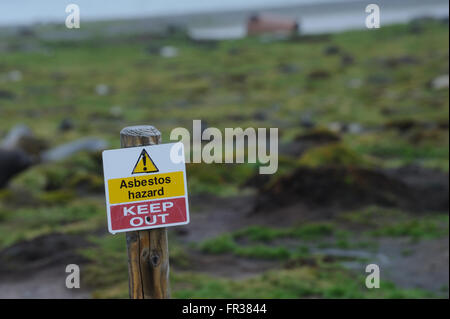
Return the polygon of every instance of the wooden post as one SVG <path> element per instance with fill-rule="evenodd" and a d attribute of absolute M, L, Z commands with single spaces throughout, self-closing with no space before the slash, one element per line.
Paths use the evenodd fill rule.
<path fill-rule="evenodd" d="M 159 228 L 155 229 L 139 231 L 127 232 L 126 237 L 128 256 L 129 282 L 129 294 L 131 299 L 159 299 L 170 298 L 169 275 L 169 259 L 167 233 L 167 228 Z M 130 126 L 121 130 L 120 135 L 122 148 L 158 144 L 161 142 L 161 134 L 154 126 Z"/>

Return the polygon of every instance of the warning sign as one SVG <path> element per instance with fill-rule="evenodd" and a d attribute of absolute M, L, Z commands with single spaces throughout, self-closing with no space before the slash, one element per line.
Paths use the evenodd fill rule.
<path fill-rule="evenodd" d="M 154 163 L 151 159 L 147 152 L 143 149 L 134 168 L 132 173 L 134 174 L 145 173 L 158 172 L 158 169 Z"/>
<path fill-rule="evenodd" d="M 189 223 L 189 215 L 185 166 L 184 159 L 184 151 L 182 143 L 165 144 L 108 150 L 103 152 L 103 162 L 108 224 L 109 232 L 114 233 L 180 225 Z M 177 152 L 176 160 L 172 160 L 171 153 Z"/>

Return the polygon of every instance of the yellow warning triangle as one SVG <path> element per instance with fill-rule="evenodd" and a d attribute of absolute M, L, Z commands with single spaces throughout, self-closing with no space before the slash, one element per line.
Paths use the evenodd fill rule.
<path fill-rule="evenodd" d="M 137 161 L 133 170 L 132 174 L 147 173 L 151 173 L 160 171 L 158 169 L 146 151 L 143 149 Z"/>

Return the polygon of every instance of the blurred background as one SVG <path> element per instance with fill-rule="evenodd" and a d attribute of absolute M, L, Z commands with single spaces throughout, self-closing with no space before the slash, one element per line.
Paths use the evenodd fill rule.
<path fill-rule="evenodd" d="M 171 129 L 181 126 L 191 130 L 193 119 L 200 119 L 205 127 L 275 127 L 279 129 L 279 169 L 275 175 L 258 175 L 258 164 L 187 164 L 191 219 L 190 225 L 169 228 L 172 297 L 184 298 L 448 298 L 449 264 L 448 174 L 449 166 L 449 87 L 448 1 L 379 0 L 381 29 L 366 29 L 366 0 L 285 0 L 205 1 L 183 0 L 74 1 L 80 7 L 81 29 L 67 29 L 65 7 L 71 2 L 19 0 L 0 3 L 0 298 L 128 298 L 128 279 L 125 235 L 107 233 L 101 150 L 120 147 L 119 131 L 128 125 L 152 124 L 162 132 L 163 142 L 168 142 Z M 65 288 L 65 265 L 76 263 L 81 267 L 81 289 Z M 381 267 L 381 289 L 365 288 L 365 266 L 374 263 Z"/>

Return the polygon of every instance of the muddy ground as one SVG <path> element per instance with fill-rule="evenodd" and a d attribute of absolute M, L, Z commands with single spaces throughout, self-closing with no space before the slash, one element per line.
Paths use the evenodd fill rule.
<path fill-rule="evenodd" d="M 295 187 L 283 191 L 286 197 L 294 197 L 286 204 L 266 204 L 263 210 L 260 206 L 262 201 L 267 201 L 267 188 L 262 187 L 259 193 L 229 198 L 220 198 L 212 196 L 192 196 L 191 201 L 192 214 L 190 226 L 171 229 L 172 234 L 177 241 L 182 243 L 189 257 L 190 263 L 189 268 L 174 266 L 174 271 L 194 271 L 224 278 L 239 279 L 247 278 L 261 274 L 270 269 L 290 266 L 279 260 L 268 260 L 239 257 L 229 253 L 214 255 L 206 254 L 194 249 L 189 245 L 252 225 L 264 225 L 274 227 L 283 227 L 315 221 L 334 221 L 343 211 L 337 197 L 327 205 L 318 205 L 321 197 L 308 196 L 302 201 Z M 65 266 L 70 263 L 81 264 L 81 274 L 87 261 L 76 252 L 89 244 L 82 237 L 54 234 L 19 243 L 0 252 L 0 298 L 90 298 L 90 293 L 86 288 L 69 290 L 64 286 L 66 276 Z M 383 278 L 393 282 L 400 288 L 420 288 L 442 295 L 442 288 L 449 281 L 449 238 L 426 239 L 415 242 L 407 238 L 375 238 L 376 250 L 327 248 L 315 248 L 311 245 L 312 253 L 342 259 L 342 265 L 358 274 L 363 274 L 365 265 L 376 262 L 380 267 Z M 423 199 L 421 207 L 440 204 L 440 208 L 448 208 L 448 175 L 429 171 L 410 169 L 384 172 L 385 176 L 407 190 L 428 189 L 434 187 L 439 195 L 431 197 L 432 201 Z M 298 240 L 292 239 L 276 240 L 273 245 L 281 244 L 286 247 L 298 244 Z M 359 196 L 353 202 L 354 206 L 367 204 L 367 198 Z M 314 193 L 315 184 L 320 189 L 323 185 L 317 178 L 307 191 Z M 101 229 L 95 236 L 110 236 Z M 421 209 L 417 209 L 413 215 L 421 214 Z M 347 188 L 346 199 L 352 195 Z M 402 191 L 399 197 L 401 204 L 406 198 L 401 198 Z M 358 239 L 356 234 L 352 241 L 357 243 Z M 356 258 L 365 258 L 363 263 Z"/>

